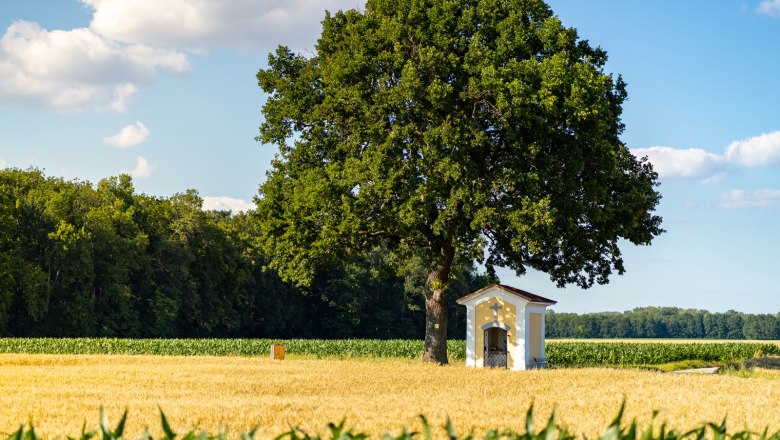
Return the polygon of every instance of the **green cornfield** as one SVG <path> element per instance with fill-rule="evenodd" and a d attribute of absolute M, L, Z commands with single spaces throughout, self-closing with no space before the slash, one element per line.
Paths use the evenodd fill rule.
<path fill-rule="evenodd" d="M 376 340 L 356 339 L 334 340 L 302 339 L 277 340 L 269 339 L 163 339 L 65 338 L 1 338 L 0 343 L 0 353 L 61 354 L 167 355 L 180 356 L 269 356 L 271 344 L 277 343 L 284 344 L 287 354 L 323 358 L 398 358 L 415 359 L 420 358 L 423 348 L 423 340 Z M 688 360 L 699 360 L 713 362 L 730 362 L 747 359 L 759 355 L 780 355 L 780 346 L 768 343 L 729 342 L 714 344 L 709 343 L 617 342 L 591 342 L 551 341 L 546 344 L 546 354 L 549 359 L 549 365 L 561 367 L 653 365 Z M 465 340 L 450 340 L 447 345 L 452 361 L 465 360 Z"/>
<path fill-rule="evenodd" d="M 719 363 L 732 362 L 765 355 L 780 355 L 780 346 L 770 343 L 725 342 L 721 343 L 674 343 L 652 342 L 645 343 L 625 342 L 551 342 L 546 345 L 546 354 L 550 361 L 550 365 L 568 367 L 597 366 L 624 366 L 655 365 L 688 360 L 698 360 Z"/>
<path fill-rule="evenodd" d="M 362 357 L 405 358 L 412 359 L 420 357 L 423 349 L 423 340 L 380 340 L 358 339 L 331 340 L 313 339 L 139 339 L 98 338 L 0 338 L 0 353 L 63 354 L 159 355 L 184 356 L 269 356 L 271 344 L 284 344 L 287 354 L 327 358 L 358 358 Z M 448 341 L 449 355 L 454 359 L 465 359 L 465 341 Z"/>

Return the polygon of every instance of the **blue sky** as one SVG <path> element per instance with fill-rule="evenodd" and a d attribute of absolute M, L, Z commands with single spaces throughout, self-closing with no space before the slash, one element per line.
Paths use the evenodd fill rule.
<path fill-rule="evenodd" d="M 254 141 L 264 98 L 254 77 L 278 43 L 306 52 L 313 48 L 324 11 L 363 6 L 359 0 L 80 0 L 2 0 L 0 16 L 0 167 L 41 168 L 49 175 L 93 181 L 123 172 L 131 172 L 138 191 L 163 196 L 197 188 L 209 208 L 247 209 L 275 151 Z M 519 279 L 509 271 L 499 271 L 503 282 L 558 300 L 557 312 L 625 310 L 648 305 L 766 313 L 780 312 L 777 270 L 780 259 L 780 51 L 780 0 L 704 1 L 549 0 L 550 5 L 566 26 L 576 27 L 581 37 L 605 49 L 610 56 L 607 71 L 624 76 L 630 97 L 624 106 L 624 142 L 638 155 L 649 155 L 660 175 L 665 233 L 649 247 L 623 246 L 628 273 L 601 287 L 557 289 L 544 274 L 530 273 Z"/>

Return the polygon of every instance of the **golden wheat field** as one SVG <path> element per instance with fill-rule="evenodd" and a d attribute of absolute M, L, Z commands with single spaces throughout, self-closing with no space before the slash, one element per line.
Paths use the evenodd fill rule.
<path fill-rule="evenodd" d="M 731 376 L 667 374 L 629 369 L 556 369 L 519 372 L 471 369 L 461 365 L 441 367 L 397 360 L 277 360 L 235 357 L 96 356 L 61 355 L 0 355 L 0 432 L 9 433 L 31 420 L 44 436 L 76 435 L 86 420 L 88 427 L 97 425 L 100 405 L 104 405 L 114 425 L 125 408 L 130 411 L 126 433 L 134 437 L 147 425 L 153 433 L 160 434 L 158 408 L 163 408 L 173 427 L 183 432 L 195 427 L 215 433 L 221 427 L 235 434 L 258 425 L 261 438 L 271 438 L 295 425 L 312 432 L 324 433 L 327 422 L 346 419 L 348 426 L 370 433 L 399 432 L 402 425 L 419 430 L 418 414 L 425 414 L 434 427 L 442 426 L 449 416 L 460 434 L 473 430 L 478 435 L 491 428 L 521 429 L 525 412 L 532 401 L 540 424 L 554 409 L 559 420 L 576 432 L 592 437 L 605 429 L 626 397 L 626 415 L 648 421 L 653 408 L 662 410 L 660 418 L 680 430 L 709 421 L 720 421 L 727 414 L 730 429 L 780 429 L 780 376 L 774 374 L 745 378 Z"/>

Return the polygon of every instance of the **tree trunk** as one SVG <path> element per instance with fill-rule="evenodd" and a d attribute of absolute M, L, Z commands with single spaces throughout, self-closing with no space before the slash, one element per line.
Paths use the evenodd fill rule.
<path fill-rule="evenodd" d="M 423 357 L 423 362 L 443 365 L 448 364 L 447 347 L 448 314 L 449 298 L 448 284 L 451 266 L 454 258 L 454 247 L 447 241 L 440 250 L 440 259 L 432 264 L 429 269 L 425 289 L 425 304 L 426 314 L 425 339 Z"/>

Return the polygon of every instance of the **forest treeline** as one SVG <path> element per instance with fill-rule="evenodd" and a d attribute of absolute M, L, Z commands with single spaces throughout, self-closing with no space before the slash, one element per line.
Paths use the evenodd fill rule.
<path fill-rule="evenodd" d="M 639 338 L 746 339 L 780 340 L 780 314 L 747 314 L 731 310 L 723 313 L 712 313 L 704 310 L 669 307 L 642 307 L 630 311 L 581 314 L 548 312 L 546 316 L 547 337 L 554 338 Z"/>
<path fill-rule="evenodd" d="M 136 193 L 130 176 L 108 177 L 96 184 L 45 176 L 40 170 L 0 169 L 0 336 L 217 337 L 312 338 L 423 338 L 425 318 L 421 298 L 427 269 L 418 261 L 406 261 L 401 272 L 388 270 L 390 254 L 380 247 L 351 261 L 320 269 L 311 288 L 300 288 L 282 281 L 276 273 L 264 269 L 266 262 L 254 242 L 258 227 L 252 213 L 232 215 L 228 212 L 202 211 L 202 200 L 194 190 L 163 198 Z M 780 315 L 751 315 L 650 307 L 622 313 L 574 314 L 549 312 L 547 319 L 547 337 L 601 338 L 664 337 L 738 339 L 780 339 Z M 465 309 L 453 300 L 497 280 L 479 272 L 471 265 L 458 263 L 450 286 L 449 337 L 465 338 Z"/>
<path fill-rule="evenodd" d="M 194 190 L 163 198 L 137 193 L 129 176 L 107 178 L 96 184 L 45 176 L 40 170 L 0 169 L 0 336 L 218 337 L 421 338 L 424 332 L 424 314 L 418 288 L 424 284 L 425 268 L 410 261 L 402 274 L 388 272 L 384 261 L 390 255 L 379 247 L 353 261 L 321 269 L 312 287 L 304 290 L 282 281 L 273 271 L 263 270 L 264 259 L 253 243 L 257 226 L 251 215 L 201 210 L 202 200 Z M 460 265 L 452 285 L 453 299 L 483 286 L 489 281 L 472 267 Z M 454 304 L 450 308 L 451 336 L 462 338 L 465 333 L 464 309 Z"/>

